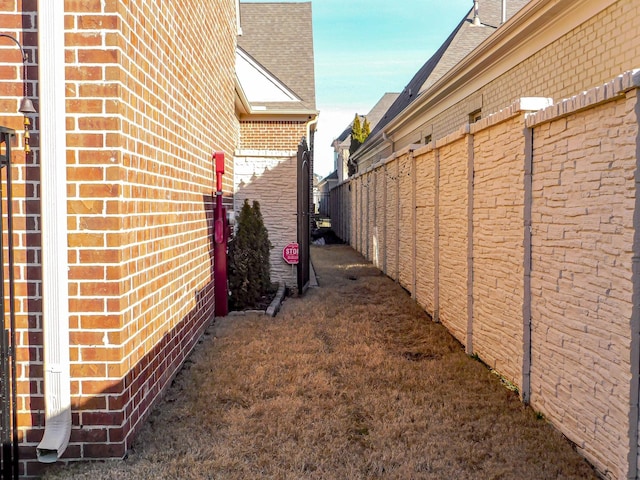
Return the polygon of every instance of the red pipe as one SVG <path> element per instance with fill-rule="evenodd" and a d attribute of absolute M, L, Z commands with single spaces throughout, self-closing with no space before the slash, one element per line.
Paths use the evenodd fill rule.
<path fill-rule="evenodd" d="M 228 233 L 226 213 L 226 209 L 223 205 L 222 180 L 222 176 L 224 173 L 224 152 L 214 152 L 214 159 L 216 178 L 216 201 L 214 213 L 214 284 L 215 316 L 226 316 L 228 312 L 227 260 L 227 247 Z"/>

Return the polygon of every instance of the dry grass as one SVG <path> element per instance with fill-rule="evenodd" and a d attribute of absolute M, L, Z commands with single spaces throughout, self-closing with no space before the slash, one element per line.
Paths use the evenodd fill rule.
<path fill-rule="evenodd" d="M 301 299 L 288 299 L 276 319 L 262 317 L 226 318 L 211 327 L 159 407 L 154 410 L 127 460 L 58 468 L 45 478 L 107 479 L 445 479 L 583 479 L 598 477 L 562 436 L 528 408 L 479 362 L 466 356 L 461 346 L 439 325 L 432 323 L 404 292 L 346 246 L 330 246 L 312 249 L 320 286 Z"/>

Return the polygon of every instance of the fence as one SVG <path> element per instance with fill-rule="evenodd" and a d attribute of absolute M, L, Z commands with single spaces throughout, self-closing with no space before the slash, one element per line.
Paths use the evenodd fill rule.
<path fill-rule="evenodd" d="M 411 146 L 331 190 L 332 224 L 337 234 L 404 287 L 435 320 L 442 322 L 467 349 L 519 387 L 521 397 L 558 427 L 602 473 L 613 478 L 636 478 L 638 453 L 639 302 L 640 200 L 637 189 L 640 109 L 638 100 L 639 72 L 629 72 L 602 86 L 533 113 L 545 99 L 522 99 L 506 109 L 425 146 Z"/>

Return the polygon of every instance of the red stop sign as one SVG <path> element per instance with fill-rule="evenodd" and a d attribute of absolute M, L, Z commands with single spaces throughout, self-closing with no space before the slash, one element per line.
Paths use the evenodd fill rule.
<path fill-rule="evenodd" d="M 290 243 L 284 247 L 283 252 L 283 259 L 289 264 L 299 264 L 299 247 L 298 243 Z"/>

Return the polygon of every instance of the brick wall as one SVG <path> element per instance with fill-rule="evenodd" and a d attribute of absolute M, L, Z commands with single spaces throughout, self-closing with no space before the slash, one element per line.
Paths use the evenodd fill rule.
<path fill-rule="evenodd" d="M 232 156 L 240 129 L 235 116 L 233 92 L 236 29 L 235 2 L 223 0 L 200 2 L 65 1 L 68 196 L 70 324 L 73 428 L 65 458 L 93 458 L 123 455 L 137 429 L 192 347 L 213 313 L 211 226 L 213 178 L 212 149 L 228 152 L 225 191 L 231 192 Z M 21 361 L 25 377 L 20 406 L 24 457 L 28 474 L 38 473 L 40 466 L 32 462 L 43 425 L 41 314 L 39 310 L 38 205 L 37 189 L 39 153 L 34 147 L 32 172 L 20 177 L 28 180 L 21 214 L 31 211 L 19 244 L 25 252 L 19 257 L 30 280 L 20 282 L 20 303 L 30 312 L 23 319 Z M 2 21 L 28 33 L 26 44 L 35 45 L 35 2 L 2 2 Z M 19 14 L 3 13 L 16 8 Z M 7 103 L 3 112 L 15 108 Z"/>
<path fill-rule="evenodd" d="M 40 274 L 41 242 L 39 231 L 40 218 L 39 181 L 40 176 L 37 149 L 26 156 L 23 150 L 24 142 L 23 117 L 18 111 L 24 90 L 24 74 L 21 54 L 17 45 L 7 38 L 1 38 L 0 45 L 2 64 L 0 68 L 0 89 L 2 93 L 0 100 L 0 125 L 16 130 L 16 141 L 12 150 L 12 173 L 14 206 L 14 247 L 17 266 L 14 270 L 16 298 L 14 305 L 16 312 L 17 407 L 18 411 L 19 440 L 23 445 L 34 436 L 31 426 L 40 424 L 44 405 L 42 390 L 42 315 Z M 2 32 L 12 36 L 21 43 L 27 55 L 27 95 L 33 100 L 37 109 L 37 100 L 33 97 L 37 80 L 37 69 L 35 62 L 37 49 L 36 16 L 32 9 L 31 2 L 16 1 L 2 2 L 0 10 L 0 21 L 2 25 Z M 31 116 L 32 127 L 36 129 L 31 131 L 31 145 L 38 145 L 38 116 Z M 4 184 L 8 172 L 2 168 L 2 186 L 3 209 L 5 209 L 6 190 Z M 24 474 L 24 463 L 19 470 Z M 4 318 L 6 326 L 9 319 Z"/>
<path fill-rule="evenodd" d="M 240 140 L 239 149 L 244 150 L 285 151 L 297 151 L 298 145 L 306 134 L 306 123 L 298 121 L 279 121 L 273 120 L 269 121 L 247 120 L 240 121 Z"/>

